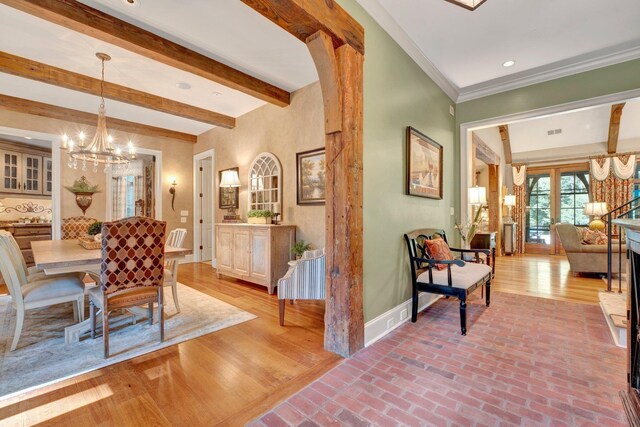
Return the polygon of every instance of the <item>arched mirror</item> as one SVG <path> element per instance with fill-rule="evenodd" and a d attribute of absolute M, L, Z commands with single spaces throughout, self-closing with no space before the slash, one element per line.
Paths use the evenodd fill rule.
<path fill-rule="evenodd" d="M 282 181 L 281 176 L 281 166 L 279 161 L 276 156 L 271 153 L 266 152 L 258 155 L 251 165 L 249 172 L 249 210 L 263 210 L 280 211 Z"/>

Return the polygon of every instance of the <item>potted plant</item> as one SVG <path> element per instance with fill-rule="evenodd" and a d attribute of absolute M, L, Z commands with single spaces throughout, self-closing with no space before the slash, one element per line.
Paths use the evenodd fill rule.
<path fill-rule="evenodd" d="M 306 251 L 311 249 L 312 248 L 311 244 L 306 243 L 304 240 L 301 240 L 296 242 L 291 250 L 291 251 L 295 256 L 296 260 L 300 259 L 304 253 Z"/>
<path fill-rule="evenodd" d="M 92 185 L 87 181 L 85 176 L 82 176 L 79 180 L 75 180 L 73 186 L 66 186 L 65 188 L 71 192 L 75 194 L 76 202 L 78 206 L 82 211 L 84 216 L 85 212 L 90 206 L 92 202 L 92 198 L 93 194 L 100 192 L 98 185 Z"/>
<path fill-rule="evenodd" d="M 270 224 L 274 215 L 273 211 L 267 210 L 250 210 L 247 214 L 248 219 L 248 223 L 253 224 Z"/>
<path fill-rule="evenodd" d="M 101 233 L 102 225 L 103 223 L 99 221 L 92 223 L 91 225 L 88 229 L 88 235 L 93 237 L 96 242 L 100 242 L 101 240 Z"/>

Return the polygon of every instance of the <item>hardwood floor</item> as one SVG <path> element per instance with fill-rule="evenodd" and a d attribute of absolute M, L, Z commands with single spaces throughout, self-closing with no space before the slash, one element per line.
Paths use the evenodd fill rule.
<path fill-rule="evenodd" d="M 605 282 L 597 276 L 582 276 L 574 277 L 567 259 L 565 255 L 524 254 L 520 255 L 500 257 L 496 258 L 496 276 L 492 284 L 492 290 L 496 291 L 534 296 L 558 300 L 589 303 L 598 303 L 598 292 L 607 288 Z"/>
<path fill-rule="evenodd" d="M 0 425 L 188 425 L 192 426 L 243 425 L 302 388 L 339 363 L 343 359 L 322 349 L 324 304 L 316 302 L 303 301 L 292 306 L 287 304 L 286 327 L 279 327 L 277 298 L 267 294 L 264 288 L 231 279 L 216 279 L 213 268 L 205 264 L 180 265 L 180 281 L 198 290 L 257 315 L 257 319 L 235 326 L 140 357 L 89 373 L 0 402 Z M 596 304 L 598 291 L 604 289 L 604 281 L 591 277 L 573 277 L 565 256 L 523 255 L 497 258 L 497 274 L 491 289 L 496 291 Z"/>
<path fill-rule="evenodd" d="M 217 279 L 212 268 L 204 263 L 180 265 L 179 280 L 198 290 L 256 315 L 256 319 L 143 356 L 76 377 L 5 401 L 0 402 L 0 425 L 176 425 L 204 426 L 225 425 L 243 425 L 341 362 L 341 357 L 323 350 L 323 327 L 324 303 L 305 300 L 286 307 L 285 327 L 280 327 L 278 321 L 278 301 L 276 295 L 268 295 L 265 288 L 229 279 Z"/>

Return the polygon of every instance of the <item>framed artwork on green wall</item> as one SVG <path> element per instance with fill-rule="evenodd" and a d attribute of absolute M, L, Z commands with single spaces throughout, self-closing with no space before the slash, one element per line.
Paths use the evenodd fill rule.
<path fill-rule="evenodd" d="M 443 199 L 442 173 L 443 165 L 443 147 L 432 139 L 419 131 L 411 127 L 407 127 L 406 132 L 407 156 L 407 171 L 406 194 L 414 196 L 436 199 Z"/>

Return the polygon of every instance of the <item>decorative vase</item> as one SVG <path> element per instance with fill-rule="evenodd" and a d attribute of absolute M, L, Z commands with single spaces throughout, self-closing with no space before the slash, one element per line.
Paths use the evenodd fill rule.
<path fill-rule="evenodd" d="M 82 211 L 84 216 L 84 213 L 85 215 L 87 209 L 91 206 L 92 202 L 92 197 L 93 193 L 89 192 L 76 192 L 75 195 L 76 202 L 78 206 Z"/>

